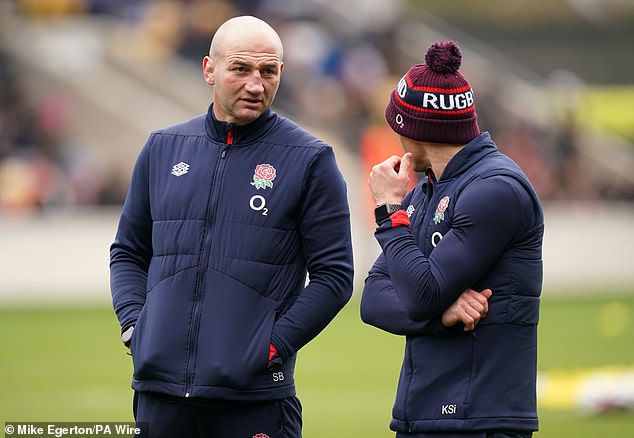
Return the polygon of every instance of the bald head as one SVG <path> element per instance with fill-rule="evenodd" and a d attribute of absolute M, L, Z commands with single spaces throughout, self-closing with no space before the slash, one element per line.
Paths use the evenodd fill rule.
<path fill-rule="evenodd" d="M 221 25 L 216 32 L 212 40 L 210 48 L 209 55 L 212 59 L 219 59 L 225 56 L 228 52 L 245 48 L 249 50 L 255 50 L 272 53 L 278 56 L 281 62 L 283 55 L 283 48 L 281 40 L 278 34 L 269 24 L 262 20 L 252 16 L 238 16 L 230 19 Z"/>
<path fill-rule="evenodd" d="M 214 88 L 213 105 L 214 116 L 219 120 L 240 125 L 252 122 L 270 107 L 276 95 L 284 65 L 282 60 L 283 52 L 281 40 L 276 31 L 264 21 L 252 16 L 243 16 L 230 19 L 218 28 L 212 40 L 209 53 L 203 60 L 203 73 L 205 81 Z"/>

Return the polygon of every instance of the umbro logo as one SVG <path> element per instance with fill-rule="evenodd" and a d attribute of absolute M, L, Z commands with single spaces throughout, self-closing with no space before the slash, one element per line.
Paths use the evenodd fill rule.
<path fill-rule="evenodd" d="M 190 166 L 186 163 L 184 162 L 180 162 L 172 167 L 171 174 L 178 177 L 187 174 Z"/>

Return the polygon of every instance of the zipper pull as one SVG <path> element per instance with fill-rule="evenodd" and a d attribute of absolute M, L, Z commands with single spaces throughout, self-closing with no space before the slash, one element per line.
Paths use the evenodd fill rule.
<path fill-rule="evenodd" d="M 221 159 L 223 159 L 226 157 L 229 146 L 233 144 L 233 126 L 232 126 L 228 129 L 227 133 L 227 137 L 226 141 L 227 147 L 225 147 L 221 153 Z"/>

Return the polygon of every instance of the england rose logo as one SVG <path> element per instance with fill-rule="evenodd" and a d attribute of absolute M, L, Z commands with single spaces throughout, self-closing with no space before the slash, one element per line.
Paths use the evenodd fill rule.
<path fill-rule="evenodd" d="M 276 169 L 269 164 L 260 164 L 256 166 L 254 175 L 253 176 L 253 180 L 250 184 L 259 190 L 260 188 L 264 189 L 269 188 L 273 188 L 273 181 L 276 177 Z"/>
<path fill-rule="evenodd" d="M 449 205 L 450 197 L 446 196 L 439 201 L 433 220 L 435 224 L 438 224 L 445 219 L 444 214 Z"/>

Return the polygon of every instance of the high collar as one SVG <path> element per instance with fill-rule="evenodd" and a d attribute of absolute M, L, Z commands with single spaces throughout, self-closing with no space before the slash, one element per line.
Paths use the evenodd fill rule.
<path fill-rule="evenodd" d="M 205 121 L 205 127 L 207 135 L 213 140 L 218 142 L 227 143 L 230 138 L 229 142 L 235 145 L 246 144 L 254 142 L 272 127 L 277 116 L 269 107 L 263 114 L 251 123 L 244 125 L 238 125 L 218 120 L 215 116 L 213 110 L 213 103 L 209 106 Z"/>
<path fill-rule="evenodd" d="M 440 180 L 445 180 L 459 175 L 467 170 L 484 157 L 499 150 L 488 132 L 483 132 L 462 148 L 448 163 L 444 170 Z"/>

